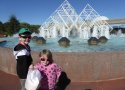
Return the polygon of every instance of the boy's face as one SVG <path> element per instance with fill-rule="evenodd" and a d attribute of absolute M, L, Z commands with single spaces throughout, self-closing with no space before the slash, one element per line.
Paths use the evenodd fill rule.
<path fill-rule="evenodd" d="M 20 35 L 19 38 L 20 42 L 24 44 L 29 44 L 29 43 L 31 39 L 31 35 Z"/>

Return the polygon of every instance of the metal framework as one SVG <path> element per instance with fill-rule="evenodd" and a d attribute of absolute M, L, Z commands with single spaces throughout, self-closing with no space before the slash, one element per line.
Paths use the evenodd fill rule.
<path fill-rule="evenodd" d="M 100 26 L 104 25 L 108 27 L 108 28 L 112 28 L 111 27 L 105 20 L 99 20 L 97 21 L 96 19 L 101 16 L 99 15 L 88 3 L 79 15 L 77 13 L 75 10 L 67 0 L 65 0 L 55 11 L 41 26 L 39 29 L 40 31 L 40 35 L 45 38 L 51 38 L 64 37 L 68 37 L 66 38 L 70 37 L 75 36 L 86 39 L 91 38 L 89 37 L 94 36 L 98 38 L 98 37 L 102 36 L 102 30 L 101 32 L 102 27 Z M 98 35 L 93 35 L 93 33 L 96 33 Z M 91 31 L 93 28 L 93 32 L 92 34 Z M 101 27 L 101 29 L 97 29 L 99 28 Z M 99 32 L 98 34 L 95 32 Z"/>

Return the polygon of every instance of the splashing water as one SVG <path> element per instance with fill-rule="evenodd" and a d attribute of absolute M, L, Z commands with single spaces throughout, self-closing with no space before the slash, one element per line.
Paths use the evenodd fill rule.
<path fill-rule="evenodd" d="M 125 37 L 121 37 L 113 35 L 108 41 L 107 43 L 103 44 L 100 43 L 97 45 L 92 46 L 88 45 L 88 44 L 87 40 L 82 39 L 78 38 L 69 38 L 70 40 L 70 46 L 66 48 L 60 47 L 58 43 L 58 40 L 60 39 L 48 39 L 46 40 L 46 44 L 42 45 L 39 45 L 31 40 L 30 44 L 28 45 L 30 45 L 32 50 L 35 51 L 41 51 L 43 49 L 48 49 L 54 52 L 104 52 L 109 51 L 107 52 L 114 51 L 125 51 Z M 5 47 L 14 48 L 15 45 L 18 44 L 18 38 L 16 37 L 9 37 L 5 38 L 0 38 L 0 40 L 7 40 L 7 42 L 3 43 L 0 44 L 1 47 Z"/>

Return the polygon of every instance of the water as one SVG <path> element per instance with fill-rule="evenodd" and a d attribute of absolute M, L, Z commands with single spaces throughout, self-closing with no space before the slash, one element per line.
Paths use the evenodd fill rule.
<path fill-rule="evenodd" d="M 111 37 L 108 41 L 107 43 L 103 44 L 99 43 L 98 45 L 92 46 L 88 45 L 87 40 L 76 38 L 72 39 L 74 38 L 70 39 L 71 43 L 70 41 L 70 46 L 66 48 L 62 47 L 59 46 L 58 41 L 60 39 L 47 39 L 46 44 L 44 45 L 39 45 L 36 43 L 32 41 L 31 41 L 29 45 L 30 45 L 32 50 L 35 51 L 41 51 L 43 49 L 48 49 L 54 52 L 105 52 L 109 51 L 107 52 L 114 51 L 125 51 L 125 37 L 115 36 L 116 35 L 112 36 Z M 1 47 L 5 47 L 14 48 L 15 45 L 18 44 L 18 38 L 16 37 L 10 37 L 6 38 L 0 38 L 0 40 L 6 40 L 8 41 L 0 44 Z"/>

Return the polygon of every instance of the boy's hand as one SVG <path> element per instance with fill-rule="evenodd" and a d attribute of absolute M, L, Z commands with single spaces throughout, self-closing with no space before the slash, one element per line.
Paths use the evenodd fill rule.
<path fill-rule="evenodd" d="M 29 67 L 29 69 L 34 69 L 34 65 L 32 63 Z"/>

